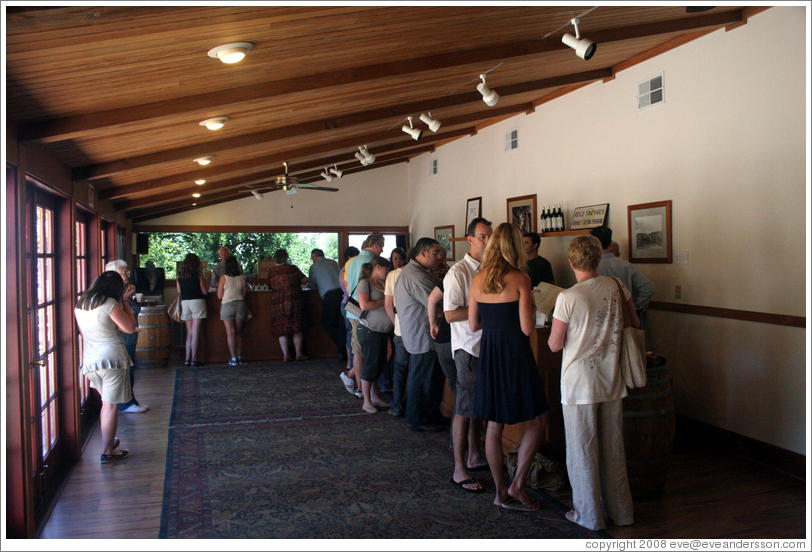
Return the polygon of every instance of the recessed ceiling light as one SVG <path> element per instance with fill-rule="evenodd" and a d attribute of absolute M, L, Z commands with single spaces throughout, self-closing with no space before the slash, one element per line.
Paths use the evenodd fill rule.
<path fill-rule="evenodd" d="M 229 64 L 239 62 L 245 57 L 247 51 L 251 50 L 253 47 L 253 43 L 243 42 L 231 43 L 219 46 L 209 51 L 207 56 L 214 58 L 218 58 L 225 63 Z"/>
<path fill-rule="evenodd" d="M 204 179 L 199 179 L 194 182 L 198 185 L 202 185 L 205 184 L 206 180 Z"/>
<path fill-rule="evenodd" d="M 200 193 L 195 193 L 191 195 L 193 196 L 192 197 L 198 198 L 202 196 L 201 195 Z"/>
<path fill-rule="evenodd" d="M 200 126 L 204 126 L 210 130 L 217 130 L 223 127 L 225 122 L 229 120 L 229 117 L 219 117 L 215 118 L 211 118 L 203 121 L 199 123 Z"/>
<path fill-rule="evenodd" d="M 205 156 L 193 160 L 195 162 L 201 165 L 206 165 L 210 163 L 214 156 Z"/>
<path fill-rule="evenodd" d="M 196 206 L 197 204 L 198 203 L 193 203 L 192 206 Z"/>

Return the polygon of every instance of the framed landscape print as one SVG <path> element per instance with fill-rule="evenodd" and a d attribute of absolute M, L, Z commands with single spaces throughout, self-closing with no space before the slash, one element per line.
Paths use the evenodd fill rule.
<path fill-rule="evenodd" d="M 465 226 L 463 230 L 463 234 L 467 234 L 467 229 L 471 221 L 476 218 L 482 216 L 482 196 L 474 198 L 467 199 Z"/>
<path fill-rule="evenodd" d="M 629 253 L 629 261 L 633 263 L 661 263 L 668 264 L 672 263 L 671 208 L 671 200 L 666 201 L 635 205 L 630 205 L 628 209 Z"/>
<path fill-rule="evenodd" d="M 517 197 L 507 199 L 507 221 L 518 227 L 523 234 L 527 232 L 537 232 L 536 211 L 536 194 L 532 195 Z"/>
<path fill-rule="evenodd" d="M 454 228 L 453 224 L 448 226 L 439 226 L 434 228 L 435 234 L 435 238 L 441 246 L 445 248 L 447 252 L 447 260 L 455 260 L 455 253 Z"/>

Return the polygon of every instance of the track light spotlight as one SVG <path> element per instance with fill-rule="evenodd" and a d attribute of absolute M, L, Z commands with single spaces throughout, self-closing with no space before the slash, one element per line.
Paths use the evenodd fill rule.
<path fill-rule="evenodd" d="M 330 172 L 340 179 L 343 175 L 343 171 L 337 169 L 337 164 L 336 166 L 335 164 L 333 169 L 330 169 Z"/>
<path fill-rule="evenodd" d="M 483 74 L 479 76 L 483 81 L 477 86 L 477 90 L 482 94 L 484 103 L 490 107 L 494 106 L 498 103 L 499 99 L 499 95 L 495 91 L 491 90 L 487 87 L 486 82 L 485 75 Z"/>
<path fill-rule="evenodd" d="M 366 161 L 365 165 L 373 164 L 376 159 L 374 155 L 370 154 L 368 150 L 366 145 L 359 147 L 360 153 Z M 358 157 L 358 154 L 355 156 Z"/>
<path fill-rule="evenodd" d="M 355 156 L 360 162 L 363 166 L 366 166 L 370 164 L 366 159 L 360 152 L 355 152 Z"/>
<path fill-rule="evenodd" d="M 595 53 L 597 48 L 597 44 L 585 38 L 581 38 L 580 35 L 578 26 L 579 18 L 575 18 L 570 21 L 574 26 L 576 35 L 574 37 L 568 33 L 564 34 L 562 38 L 562 42 L 575 50 L 577 56 L 585 60 L 589 60 Z"/>
<path fill-rule="evenodd" d="M 403 125 L 402 130 L 406 133 L 410 135 L 414 140 L 418 140 L 422 135 L 422 130 L 416 129 L 413 126 L 412 121 L 412 117 L 408 117 L 409 126 Z"/>
<path fill-rule="evenodd" d="M 258 201 L 262 200 L 263 196 L 264 195 L 260 192 L 256 190 L 252 190 L 251 192 L 257 200 Z"/>
<path fill-rule="evenodd" d="M 420 120 L 425 123 L 432 132 L 435 133 L 440 129 L 441 123 L 438 119 L 433 119 L 430 112 L 427 114 L 425 113 L 420 115 Z"/>
<path fill-rule="evenodd" d="M 332 181 L 334 177 L 333 175 L 328 173 L 328 169 L 326 167 L 323 172 L 319 174 L 321 177 L 325 179 L 328 183 Z"/>

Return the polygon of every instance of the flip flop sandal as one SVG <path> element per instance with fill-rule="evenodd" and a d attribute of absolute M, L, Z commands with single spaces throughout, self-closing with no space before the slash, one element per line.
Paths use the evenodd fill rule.
<path fill-rule="evenodd" d="M 501 503 L 501 507 L 506 509 L 520 511 L 535 511 L 540 509 L 542 507 L 538 501 L 531 502 L 530 504 L 525 504 L 520 501 L 516 499 L 510 499 Z"/>
<path fill-rule="evenodd" d="M 465 487 L 465 485 L 471 485 L 479 483 L 474 479 L 469 479 L 459 482 L 454 481 L 453 478 L 449 482 L 466 492 L 473 493 L 481 493 L 485 491 L 484 487 L 480 485 L 480 489 L 470 489 Z"/>

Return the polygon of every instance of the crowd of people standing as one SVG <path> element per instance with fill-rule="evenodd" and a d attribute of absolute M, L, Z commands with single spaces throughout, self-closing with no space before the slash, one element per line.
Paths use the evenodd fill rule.
<path fill-rule="evenodd" d="M 439 410 L 446 379 L 454 396 L 451 429 L 454 464 L 450 483 L 466 492 L 479 493 L 486 489 L 471 473 L 489 468 L 495 487 L 494 505 L 508 509 L 531 511 L 541 508 L 526 489 L 526 479 L 545 427 L 549 405 L 528 338 L 536 322 L 532 289 L 540 282 L 555 282 L 550 263 L 538 255 L 539 238 L 506 222 L 493 229 L 490 220 L 475 218 L 465 231 L 470 251 L 449 269 L 445 251 L 434 238 L 420 238 L 410 252 L 395 247 L 389 260 L 383 257 L 384 235 L 372 232 L 360 248 L 347 248 L 343 268 L 314 248 L 308 277 L 289 261 L 287 250 L 277 250 L 267 281 L 271 292 L 270 334 L 278 339 L 286 362 L 307 360 L 303 350 L 302 286 L 311 283 L 322 299 L 322 324 L 336 346 L 338 360 L 348 363 L 340 378 L 347 391 L 363 400 L 362 409 L 371 415 L 383 411 L 404 419 L 412 431 L 440 431 L 446 428 Z M 561 393 L 565 427 L 567 467 L 573 491 L 573 507 L 566 518 L 591 529 L 604 529 L 606 516 L 619 526 L 633 523 L 633 510 L 623 455 L 622 398 L 628 394 L 619 372 L 619 337 L 623 329 L 622 303 L 627 303 L 636 327 L 653 293 L 650 281 L 612 253 L 611 229 L 602 228 L 571 240 L 567 258 L 578 283 L 558 295 L 548 344 L 552 352 L 563 350 Z M 84 342 L 81 372 L 101 395 L 102 464 L 127 457 L 116 436 L 118 412 L 143 412 L 150 408 L 135 399 L 133 367 L 138 310 L 125 261 L 114 261 L 80 298 L 74 311 Z M 219 250 L 220 262 L 212 272 L 211 287 L 216 290 L 233 365 L 243 364 L 241 328 L 250 316 L 244 299 L 249 286 L 240 264 L 226 247 Z M 196 254 L 189 253 L 179 265 L 176 285 L 186 326 L 185 367 L 199 366 L 197 354 L 209 287 Z M 516 473 L 509 486 L 505 476 L 502 437 L 503 425 L 527 422 L 519 448 Z M 483 451 L 480 420 L 487 422 Z M 391 404 L 382 397 L 383 390 L 393 393 Z M 359 310 L 347 311 L 348 301 L 357 304 Z"/>

